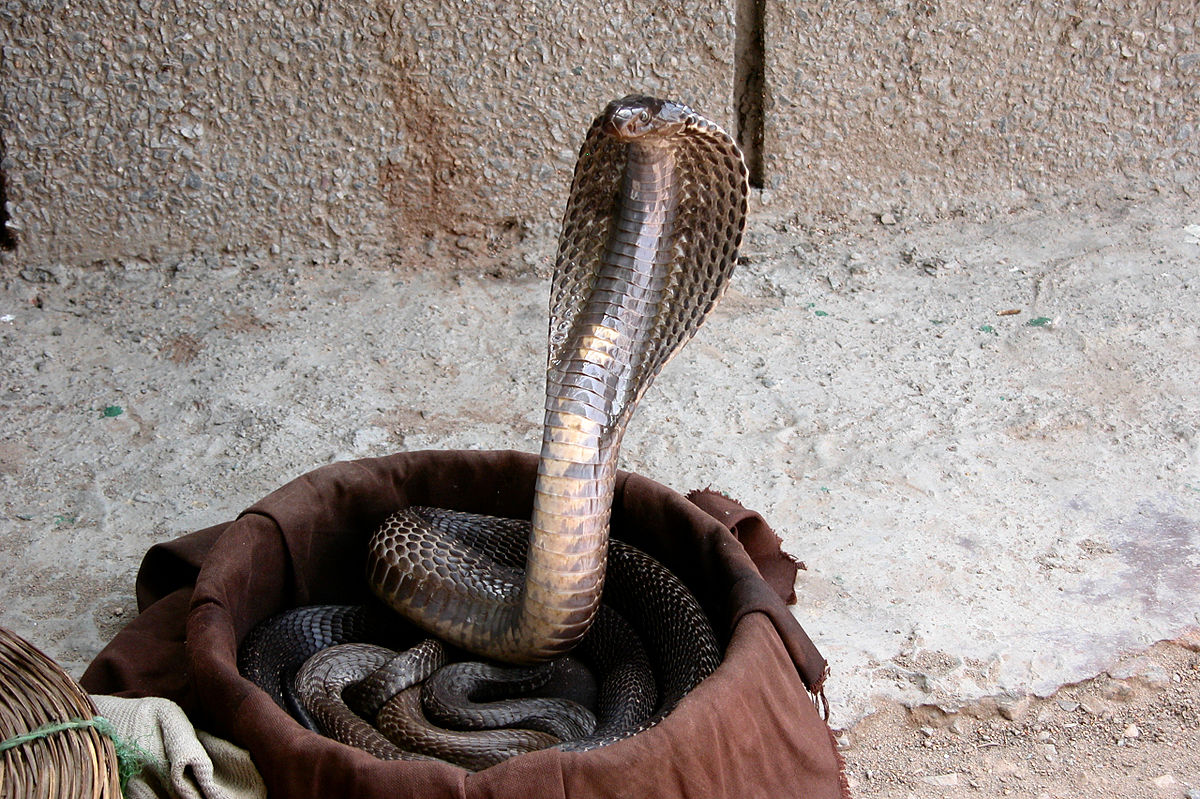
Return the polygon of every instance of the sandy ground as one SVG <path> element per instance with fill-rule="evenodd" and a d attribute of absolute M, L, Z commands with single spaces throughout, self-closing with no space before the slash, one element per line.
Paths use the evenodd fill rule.
<path fill-rule="evenodd" d="M 1200 638 L 1192 637 L 1185 645 L 1162 643 L 1112 669 L 1121 679 L 1107 674 L 1064 688 L 1048 699 L 1016 698 L 987 699 L 948 713 L 932 705 L 908 710 L 893 702 L 841 735 L 840 739 L 854 795 L 864 797 L 1018 796 L 1025 797 L 1069 797 L 1092 796 L 1141 798 L 1200 797 Z"/>
<path fill-rule="evenodd" d="M 1181 796 L 1200 789 L 1200 662 L 1195 631 L 1200 627 L 1200 333 L 1200 205 L 1185 196 L 1150 196 L 1077 205 L 1047 204 L 1007 216 L 911 225 L 899 214 L 835 231 L 766 206 L 756 211 L 734 287 L 709 323 L 649 392 L 626 438 L 621 464 L 683 491 L 710 485 L 761 511 L 809 568 L 799 576 L 797 615 L 833 666 L 827 690 L 857 796 Z M 6 268 L 0 275 L 0 401 L 6 425 L 0 452 L 0 622 L 38 644 L 76 674 L 134 612 L 132 577 L 147 546 L 232 516 L 285 481 L 330 461 L 428 447 L 536 449 L 539 436 L 546 301 L 553 229 L 524 229 L 521 241 L 432 240 L 418 252 L 333 252 L 313 259 L 258 253 L 196 255 L 157 263 L 105 262 L 83 270 Z"/>

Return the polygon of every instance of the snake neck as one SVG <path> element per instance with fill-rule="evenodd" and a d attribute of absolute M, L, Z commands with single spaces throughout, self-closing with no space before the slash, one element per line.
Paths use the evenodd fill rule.
<path fill-rule="evenodd" d="M 675 211 L 674 150 L 658 142 L 630 143 L 613 222 L 595 279 L 585 303 L 574 318 L 567 340 L 557 359 L 548 365 L 545 423 L 534 498 L 525 587 L 514 631 L 518 640 L 527 643 L 533 659 L 551 658 L 570 649 L 584 635 L 598 608 L 603 585 L 618 449 L 634 405 L 652 376 L 638 367 L 664 298 L 666 253 Z"/>

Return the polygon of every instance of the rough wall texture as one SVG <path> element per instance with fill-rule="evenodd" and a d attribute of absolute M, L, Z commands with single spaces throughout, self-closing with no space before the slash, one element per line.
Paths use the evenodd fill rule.
<path fill-rule="evenodd" d="M 819 213 L 840 214 L 863 208 L 878 214 L 952 212 L 972 203 L 1016 205 L 1066 189 L 1196 186 L 1200 157 L 1200 4 L 1157 0 L 1004 0 L 994 3 L 966 2 L 850 0 L 839 3 L 767 3 L 765 182 L 785 200 Z"/>
<path fill-rule="evenodd" d="M 637 91 L 677 96 L 726 121 L 731 105 L 733 15 L 723 0 L 686 0 L 670 6 L 627 0 L 615 3 L 541 2 L 418 4 L 383 1 L 377 6 L 387 28 L 383 41 L 383 79 L 385 95 L 392 99 L 403 142 L 383 167 L 381 188 L 389 207 L 401 216 L 403 227 L 428 232 L 455 220 L 465 234 L 476 234 L 482 225 L 559 219 L 580 143 L 592 119 L 609 100 Z"/>
<path fill-rule="evenodd" d="M 231 243 L 286 244 L 291 233 L 313 244 L 356 228 L 370 235 L 381 216 L 377 193 L 379 155 L 396 147 L 395 128 L 374 122 L 385 114 L 365 12 L 336 13 L 336 24 L 315 25 L 312 4 L 287 12 L 274 4 L 143 3 L 9 3 L 3 14 L 8 33 L 3 52 L 3 129 L 10 146 L 6 164 L 19 248 L 28 258 L 87 259 L 112 254 L 148 254 Z"/>
<path fill-rule="evenodd" d="M 433 233 L 500 239 L 557 219 L 577 146 L 589 119 L 608 99 L 638 89 L 686 100 L 724 124 L 733 122 L 736 56 L 751 24 L 764 30 L 761 64 L 740 65 L 742 75 L 761 70 L 762 97 L 740 98 L 762 122 L 762 180 L 773 207 L 818 214 L 928 214 L 974 207 L 1008 208 L 1048 194 L 1100 184 L 1193 188 L 1200 155 L 1200 51 L 1194 2 L 932 2 L 791 3 L 778 0 L 682 0 L 676 3 L 468 2 L 221 0 L 121 3 L 29 0 L 0 4 L 0 132 L 6 152 L 1 163 L 16 249 L 4 253 L 5 262 L 27 265 L 228 249 L 305 251 L 418 241 Z"/>
<path fill-rule="evenodd" d="M 721 1 L 684 0 L 667 10 L 632 0 L 596 6 L 563 2 L 430 3 L 231 0 L 119 3 L 29 0 L 1 5 L 0 130 L 9 148 L 3 163 L 19 262 L 81 261 L 114 256 L 151 256 L 195 249 L 336 247 L 441 229 L 475 235 L 485 226 L 558 216 L 577 148 L 588 123 L 607 101 L 635 87 L 682 97 L 720 118 L 728 112 L 732 15 Z"/>

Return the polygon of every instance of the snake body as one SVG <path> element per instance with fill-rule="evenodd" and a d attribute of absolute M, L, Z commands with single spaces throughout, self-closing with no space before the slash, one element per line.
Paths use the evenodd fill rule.
<path fill-rule="evenodd" d="M 370 586 L 383 601 L 436 636 L 479 655 L 517 664 L 547 660 L 570 650 L 588 629 L 599 605 L 603 585 L 618 448 L 635 405 L 671 356 L 691 338 L 724 292 L 735 265 L 747 208 L 747 174 L 737 145 L 717 126 L 681 104 L 632 95 L 609 105 L 590 127 L 577 163 L 559 245 L 552 290 L 544 425 L 526 560 L 521 571 L 499 568 L 488 543 L 490 528 L 477 530 L 428 518 L 421 508 L 404 509 L 387 520 L 370 542 L 368 569 Z"/>
<path fill-rule="evenodd" d="M 608 536 L 618 450 L 633 409 L 668 360 L 693 336 L 725 290 L 735 266 L 747 212 L 747 172 L 736 144 L 720 127 L 685 106 L 641 95 L 614 101 L 593 121 L 579 154 L 563 222 L 551 292 L 544 428 L 530 521 L 499 519 L 425 507 L 404 508 L 385 520 L 368 542 L 368 584 L 381 601 L 438 639 L 480 657 L 511 664 L 535 664 L 555 660 L 577 646 L 597 674 L 596 727 L 533 733 L 537 747 L 554 744 L 567 749 L 587 749 L 624 738 L 657 723 L 720 662 L 720 649 L 702 608 L 677 578 L 649 556 Z M 526 743 L 497 743 L 479 759 L 456 760 L 467 739 L 429 744 L 419 687 L 392 688 L 390 699 L 376 698 L 367 712 L 400 748 L 483 767 L 522 749 Z M 364 692 L 338 680 L 320 682 L 310 669 L 296 679 L 324 685 L 315 694 Z M 343 721 L 318 721 L 327 732 Z"/>
<path fill-rule="evenodd" d="M 346 711 L 344 693 L 348 687 L 361 684 L 374 674 L 391 666 L 391 679 L 383 691 L 390 696 L 419 684 L 445 663 L 445 656 L 438 643 L 432 640 L 399 654 L 387 648 L 361 643 L 344 643 L 321 650 L 306 661 L 298 673 L 295 682 L 298 698 L 306 710 L 329 736 L 369 752 L 382 759 L 426 759 L 411 748 L 401 748 L 358 714 Z M 403 661 L 398 669 L 394 667 L 397 661 Z"/>
<path fill-rule="evenodd" d="M 592 734 L 596 727 L 596 717 L 585 705 L 568 698 L 545 694 L 549 685 L 558 678 L 556 665 L 570 663 L 570 658 L 563 658 L 550 665 L 505 667 L 472 661 L 453 663 L 438 670 L 422 685 L 422 709 L 429 720 L 445 727 L 463 729 L 514 728 L 540 731 L 556 737 L 556 742 L 582 739 Z M 530 698 L 512 698 L 513 694 L 530 696 Z"/>

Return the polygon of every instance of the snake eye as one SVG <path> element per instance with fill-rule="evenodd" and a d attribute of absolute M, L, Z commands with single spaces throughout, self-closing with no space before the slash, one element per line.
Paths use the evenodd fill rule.
<path fill-rule="evenodd" d="M 650 121 L 650 113 L 646 110 L 642 110 L 638 116 L 639 122 L 646 123 Z"/>

